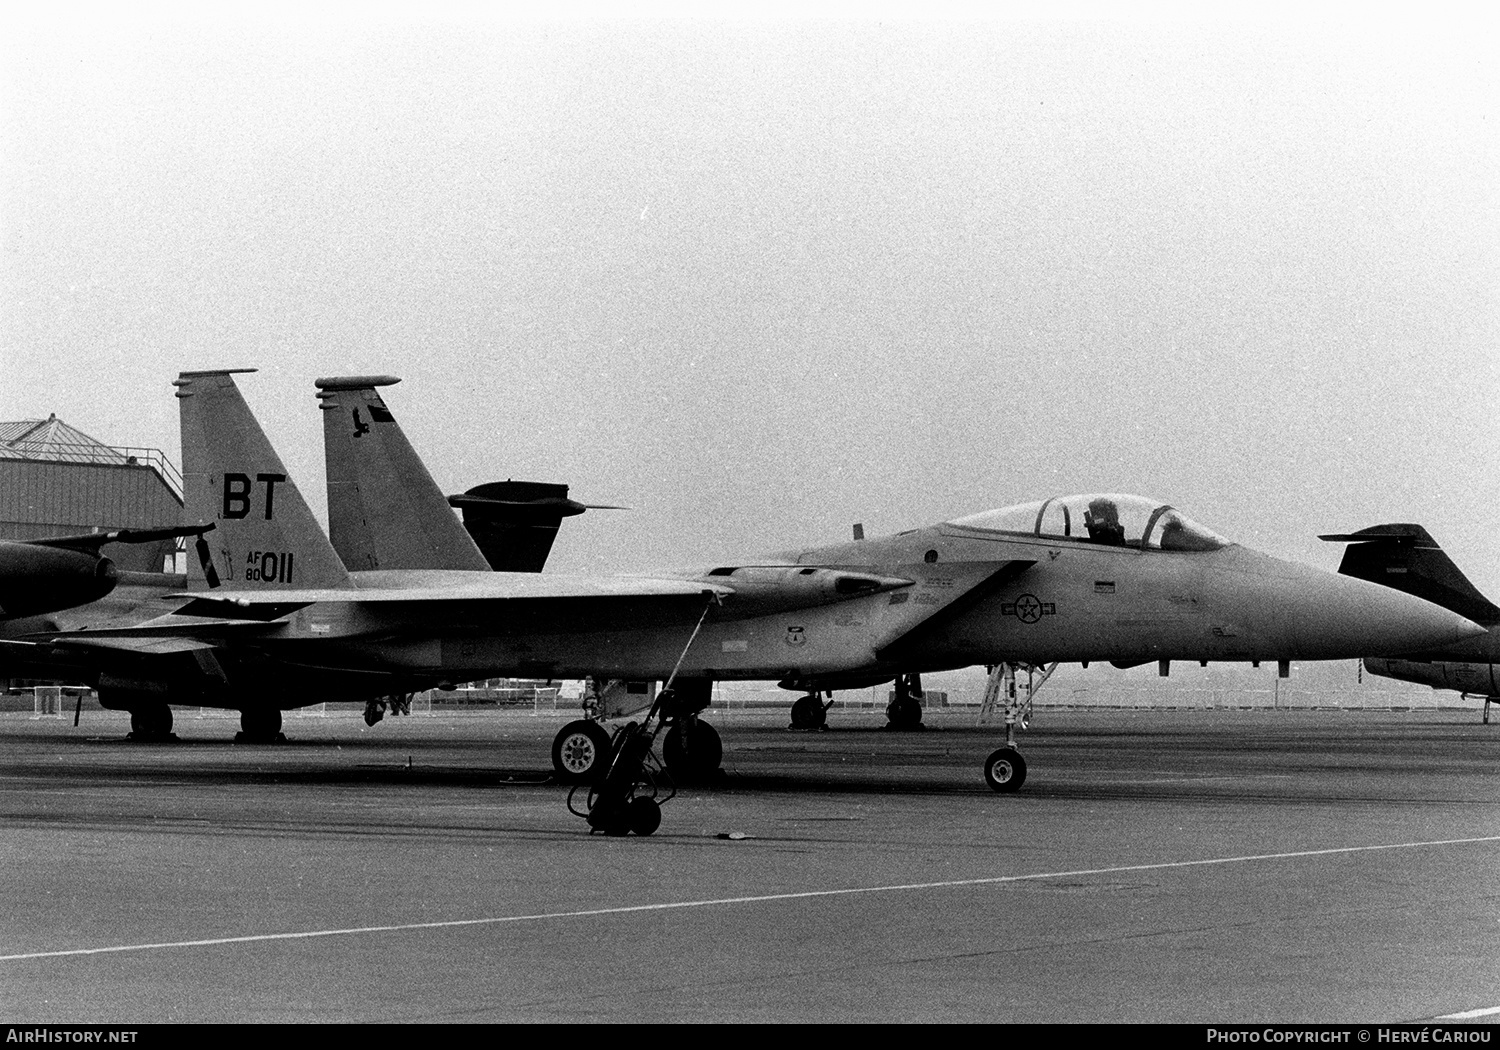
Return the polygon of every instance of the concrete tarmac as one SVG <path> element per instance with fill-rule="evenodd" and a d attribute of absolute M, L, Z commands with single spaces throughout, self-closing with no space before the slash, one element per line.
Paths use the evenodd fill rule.
<path fill-rule="evenodd" d="M 961 712 L 933 712 L 926 732 L 888 733 L 878 711 L 834 712 L 829 732 L 788 732 L 785 712 L 714 715 L 725 742 L 724 776 L 714 785 L 680 790 L 652 838 L 592 838 L 550 778 L 549 742 L 562 720 L 518 714 L 412 716 L 367 729 L 357 717 L 286 718 L 287 745 L 233 745 L 236 720 L 177 713 L 178 743 L 133 744 L 124 716 L 93 713 L 76 729 L 67 721 L 0 715 L 0 1020 L 7 1023 L 201 1021 L 977 1021 L 1402 1022 L 1500 1008 L 1500 725 L 1482 726 L 1473 712 L 1193 711 L 1044 711 L 1021 740 L 1031 771 L 1021 794 L 997 796 L 982 783 L 979 766 L 1000 735 Z"/>

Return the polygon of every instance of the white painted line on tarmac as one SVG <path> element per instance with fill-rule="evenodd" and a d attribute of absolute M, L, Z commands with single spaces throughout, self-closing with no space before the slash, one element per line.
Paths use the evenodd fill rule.
<path fill-rule="evenodd" d="M 1500 843 L 1500 835 L 1259 854 L 1001 876 L 802 891 L 646 904 L 480 918 L 234 936 L 0 955 L 0 962 L 114 954 L 173 948 L 190 948 L 311 939 L 368 934 L 430 930 L 654 912 L 698 908 L 874 894 L 975 887 L 1054 879 L 1191 868 L 1434 847 Z"/>
<path fill-rule="evenodd" d="M 1440 1021 L 1453 1021 L 1468 1020 L 1500 1014 L 1500 1006 L 1494 1006 L 1438 1016 L 1434 1019 Z"/>

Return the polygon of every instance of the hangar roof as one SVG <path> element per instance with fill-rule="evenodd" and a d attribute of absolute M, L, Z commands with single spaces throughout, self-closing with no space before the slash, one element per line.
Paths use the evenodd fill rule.
<path fill-rule="evenodd" d="M 86 434 L 51 414 L 47 419 L 0 422 L 0 459 L 23 460 L 153 468 L 181 501 L 181 474 L 159 449 L 108 445 Z"/>

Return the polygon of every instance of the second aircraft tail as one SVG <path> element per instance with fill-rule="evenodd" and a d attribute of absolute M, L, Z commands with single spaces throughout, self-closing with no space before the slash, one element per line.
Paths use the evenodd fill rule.
<path fill-rule="evenodd" d="M 451 569 L 488 571 L 490 567 L 383 401 L 377 388 L 400 382 L 391 376 L 355 376 L 316 379 L 323 414 L 330 538 L 344 564 L 352 570 L 395 569 Z"/>
<path fill-rule="evenodd" d="M 1350 534 L 1329 534 L 1318 537 L 1326 541 L 1349 543 L 1338 570 L 1341 574 L 1376 583 L 1425 599 L 1484 625 L 1500 623 L 1500 609 L 1476 588 L 1422 526 L 1409 523 L 1394 523 L 1373 526 Z"/>

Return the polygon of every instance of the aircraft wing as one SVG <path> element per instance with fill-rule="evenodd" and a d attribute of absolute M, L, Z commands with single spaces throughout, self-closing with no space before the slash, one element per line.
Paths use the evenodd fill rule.
<path fill-rule="evenodd" d="M 169 597 L 194 599 L 193 605 L 206 611 L 218 607 L 220 617 L 241 618 L 231 607 L 242 609 L 280 605 L 299 607 L 315 603 L 370 604 L 455 601 L 502 602 L 628 598 L 722 598 L 735 594 L 734 587 L 698 581 L 645 577 L 595 577 L 493 572 L 435 572 L 430 573 L 406 572 L 372 572 L 354 589 L 281 589 L 273 591 L 237 590 L 225 587 L 206 592 L 176 593 Z"/>
<path fill-rule="evenodd" d="M 29 641 L 3 638 L 0 642 L 0 674 L 20 678 L 31 677 L 47 680 L 80 680 L 87 672 L 92 662 L 79 652 L 63 652 L 47 641 Z"/>
<path fill-rule="evenodd" d="M 177 653 L 218 649 L 218 642 L 199 638 L 154 635 L 133 638 L 122 633 L 103 637 L 65 636 L 54 639 L 48 645 L 58 648 L 81 650 L 104 650 L 125 652 L 141 655 L 167 655 Z"/>

